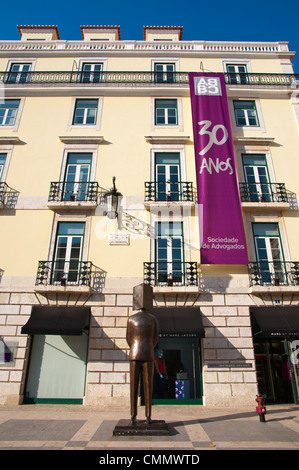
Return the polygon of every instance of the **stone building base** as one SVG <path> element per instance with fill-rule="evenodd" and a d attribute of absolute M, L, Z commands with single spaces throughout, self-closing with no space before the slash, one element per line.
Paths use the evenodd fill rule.
<path fill-rule="evenodd" d="M 12 364 L 0 364 L 0 404 L 22 404 L 31 338 L 21 333 L 21 328 L 29 319 L 33 305 L 87 306 L 91 308 L 87 370 L 86 371 L 86 390 L 83 403 L 87 405 L 127 406 L 129 398 L 129 375 L 128 346 L 126 342 L 126 326 L 128 317 L 133 313 L 132 304 L 132 290 L 130 286 L 122 291 L 114 289 L 101 293 L 64 293 L 62 290 L 54 293 L 42 293 L 31 290 L 0 292 L 0 313 L 1 335 L 6 342 L 17 344 L 16 355 Z M 249 310 L 250 305 L 258 305 L 266 303 L 261 295 L 256 297 L 248 294 L 221 293 L 209 294 L 192 292 L 175 293 L 159 292 L 154 294 L 154 305 L 158 307 L 199 307 L 202 316 L 205 335 L 201 340 L 201 368 L 203 395 L 203 405 L 211 406 L 254 405 L 257 392 L 256 371 Z"/>

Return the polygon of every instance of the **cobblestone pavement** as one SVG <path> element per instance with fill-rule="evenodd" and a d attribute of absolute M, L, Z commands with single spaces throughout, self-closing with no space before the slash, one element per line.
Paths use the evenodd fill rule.
<path fill-rule="evenodd" d="M 118 451 L 126 452 L 135 450 L 168 451 L 200 452 L 204 450 L 214 451 L 219 450 L 299 450 L 299 406 L 291 405 L 267 406 L 266 423 L 261 423 L 254 408 L 235 409 L 194 406 L 154 406 L 152 418 L 156 420 L 165 420 L 169 430 L 169 436 L 114 436 L 113 431 L 118 421 L 129 417 L 129 409 L 104 409 L 81 406 L 22 405 L 13 407 L 0 405 L 0 450 L 94 450 L 101 451 L 100 455 L 107 455 L 107 452 Z M 140 406 L 138 418 L 142 420 L 144 416 L 144 409 Z"/>

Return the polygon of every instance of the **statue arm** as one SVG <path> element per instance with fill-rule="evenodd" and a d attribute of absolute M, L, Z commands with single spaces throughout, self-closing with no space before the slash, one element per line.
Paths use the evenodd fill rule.
<path fill-rule="evenodd" d="M 131 324 L 129 319 L 128 318 L 127 325 L 126 336 L 126 340 L 129 346 L 131 346 Z"/>

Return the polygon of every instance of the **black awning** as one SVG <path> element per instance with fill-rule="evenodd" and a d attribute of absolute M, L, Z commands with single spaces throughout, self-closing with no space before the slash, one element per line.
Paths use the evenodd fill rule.
<path fill-rule="evenodd" d="M 81 335 L 83 331 L 89 324 L 90 308 L 84 307 L 72 307 L 40 306 L 33 306 L 31 315 L 27 323 L 22 328 L 21 333 L 34 335 L 35 334 L 66 335 Z"/>
<path fill-rule="evenodd" d="M 199 308 L 191 307 L 165 307 L 161 308 L 155 308 L 149 311 L 157 317 L 159 325 L 159 335 L 162 337 L 204 337 L 205 333 L 203 325 L 201 312 Z"/>
<path fill-rule="evenodd" d="M 283 307 L 253 307 L 249 309 L 254 316 L 260 329 L 256 329 L 253 334 L 254 337 L 274 338 L 275 337 L 294 337 L 299 336 L 299 306 L 287 306 Z"/>

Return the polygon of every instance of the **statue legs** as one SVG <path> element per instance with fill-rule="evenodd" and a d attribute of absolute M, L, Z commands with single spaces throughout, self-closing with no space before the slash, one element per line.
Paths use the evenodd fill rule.
<path fill-rule="evenodd" d="M 130 377 L 131 379 L 130 384 L 131 406 L 131 426 L 136 424 L 137 411 L 138 393 L 138 388 L 140 376 L 141 368 L 143 373 L 144 394 L 145 400 L 145 407 L 146 423 L 151 423 L 152 393 L 153 382 L 154 362 L 152 361 L 148 362 L 138 361 L 130 361 Z"/>

